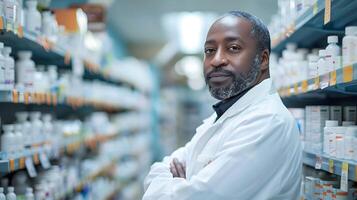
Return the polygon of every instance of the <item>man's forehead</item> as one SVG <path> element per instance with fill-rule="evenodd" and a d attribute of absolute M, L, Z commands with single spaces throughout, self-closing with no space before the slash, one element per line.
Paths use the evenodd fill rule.
<path fill-rule="evenodd" d="M 250 36 L 251 30 L 252 27 L 250 22 L 247 20 L 241 17 L 233 16 L 224 16 L 213 23 L 209 30 L 207 37 L 209 37 L 211 33 L 212 34 L 213 34 L 217 32 L 236 32 L 240 34 L 238 35 L 245 36 Z"/>

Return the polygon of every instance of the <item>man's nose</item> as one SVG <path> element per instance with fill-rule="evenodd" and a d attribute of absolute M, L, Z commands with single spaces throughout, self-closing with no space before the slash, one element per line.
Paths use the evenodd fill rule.
<path fill-rule="evenodd" d="M 222 67 L 227 65 L 228 63 L 228 61 L 224 53 L 221 49 L 218 49 L 216 53 L 211 61 L 211 66 L 214 67 Z"/>

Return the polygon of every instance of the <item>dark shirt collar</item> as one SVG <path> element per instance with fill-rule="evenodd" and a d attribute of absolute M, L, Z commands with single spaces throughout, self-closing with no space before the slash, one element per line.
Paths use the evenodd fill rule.
<path fill-rule="evenodd" d="M 215 122 L 216 121 L 229 109 L 229 108 L 245 94 L 249 91 L 250 88 L 249 88 L 245 90 L 236 95 L 223 100 L 219 102 L 212 106 L 215 111 L 217 115 Z"/>

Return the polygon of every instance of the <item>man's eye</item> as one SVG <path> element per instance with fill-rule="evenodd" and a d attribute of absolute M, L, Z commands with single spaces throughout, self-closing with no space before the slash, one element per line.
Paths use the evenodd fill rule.
<path fill-rule="evenodd" d="M 206 54 L 210 54 L 214 52 L 214 49 L 212 48 L 205 48 L 204 53 Z"/>
<path fill-rule="evenodd" d="M 232 45 L 234 46 L 230 46 L 229 49 L 231 51 L 236 52 L 241 50 L 241 47 L 240 46 Z"/>

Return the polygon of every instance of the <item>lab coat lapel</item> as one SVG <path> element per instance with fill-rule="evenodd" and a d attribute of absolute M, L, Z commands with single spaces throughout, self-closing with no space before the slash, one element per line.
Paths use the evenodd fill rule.
<path fill-rule="evenodd" d="M 216 114 L 213 115 L 209 118 L 205 120 L 203 125 L 201 128 L 197 129 L 197 133 L 198 137 L 194 145 L 193 151 L 191 157 L 190 155 L 192 165 L 189 168 L 187 172 L 187 177 L 190 178 L 194 175 L 196 171 L 200 170 L 201 167 L 197 161 L 198 156 L 200 155 L 207 144 L 214 134 L 218 132 L 218 131 L 222 126 L 224 121 L 229 118 L 242 112 L 246 108 L 250 105 L 255 103 L 259 101 L 265 97 L 268 93 L 275 92 L 272 89 L 272 84 L 270 79 L 268 79 L 259 84 L 251 89 L 225 112 L 215 123 Z M 213 151 L 217 150 L 221 141 L 218 142 L 216 147 L 212 147 Z M 217 140 L 219 140 L 223 135 L 222 133 Z M 212 152 L 213 154 L 216 152 Z"/>
<path fill-rule="evenodd" d="M 231 117 L 240 113 L 250 105 L 255 104 L 260 101 L 268 95 L 273 93 L 276 92 L 276 91 L 271 80 L 272 79 L 266 79 L 259 84 L 253 87 L 226 111 L 216 123 L 217 123 L 221 122 L 222 123 L 227 119 Z"/>

